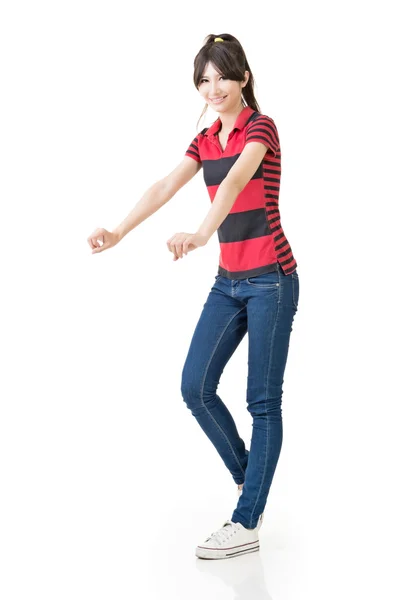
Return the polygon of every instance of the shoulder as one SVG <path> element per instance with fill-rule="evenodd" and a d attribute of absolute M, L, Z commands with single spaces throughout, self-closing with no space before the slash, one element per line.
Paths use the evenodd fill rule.
<path fill-rule="evenodd" d="M 245 128 L 246 136 L 247 137 L 254 133 L 261 133 L 264 131 L 266 135 L 273 135 L 276 137 L 278 137 L 277 127 L 273 118 L 265 114 L 254 112 L 251 117 L 251 120 L 247 124 Z"/>
<path fill-rule="evenodd" d="M 248 123 L 248 126 L 250 126 L 254 123 L 260 123 L 264 122 L 265 123 L 274 124 L 274 122 L 273 118 L 265 114 L 256 111 L 252 114 L 251 119 Z"/>
<path fill-rule="evenodd" d="M 247 124 L 245 132 L 245 145 L 249 142 L 259 142 L 265 145 L 270 153 L 272 152 L 275 157 L 277 155 L 280 145 L 278 132 L 274 120 L 269 116 L 258 112 L 251 115 L 251 122 Z"/>

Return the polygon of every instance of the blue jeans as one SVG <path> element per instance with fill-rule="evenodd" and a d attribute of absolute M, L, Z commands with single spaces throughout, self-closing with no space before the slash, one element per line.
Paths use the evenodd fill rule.
<path fill-rule="evenodd" d="M 299 299 L 299 279 L 297 270 L 287 276 L 279 265 L 278 270 L 247 279 L 230 279 L 217 275 L 204 306 L 193 336 L 183 370 L 181 389 L 183 399 L 200 426 L 213 444 L 237 484 L 244 483 L 243 490 L 231 518 L 232 522 L 240 522 L 245 528 L 254 529 L 265 506 L 282 445 L 282 415 L 281 410 L 283 377 L 287 360 L 290 334 Z M 252 433 L 250 451 L 245 448 L 245 443 L 239 435 L 231 413 L 216 392 L 224 367 L 247 332 L 248 338 L 247 409 L 252 416 Z"/>

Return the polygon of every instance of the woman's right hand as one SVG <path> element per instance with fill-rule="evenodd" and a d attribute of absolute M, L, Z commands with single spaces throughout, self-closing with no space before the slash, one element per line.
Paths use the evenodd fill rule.
<path fill-rule="evenodd" d="M 97 253 L 112 247 L 116 245 L 120 240 L 118 234 L 114 232 L 110 232 L 103 228 L 97 228 L 87 239 L 89 244 L 92 249 L 92 254 Z M 101 246 L 99 242 L 103 242 Z"/>

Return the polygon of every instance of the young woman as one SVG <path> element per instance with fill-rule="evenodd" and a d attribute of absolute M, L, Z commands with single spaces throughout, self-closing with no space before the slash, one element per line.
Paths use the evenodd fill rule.
<path fill-rule="evenodd" d="M 131 230 L 161 207 L 202 168 L 212 206 L 196 233 L 178 232 L 166 242 L 176 261 L 207 242 L 218 231 L 220 250 L 218 271 L 194 332 L 183 370 L 181 390 L 184 401 L 216 449 L 238 487 L 239 499 L 230 519 L 195 549 L 199 558 L 226 558 L 259 550 L 258 532 L 282 445 L 282 386 L 294 316 L 297 311 L 299 296 L 299 279 L 296 261 L 282 227 L 279 209 L 279 193 L 281 169 L 281 153 L 277 128 L 272 118 L 261 113 L 254 95 L 254 79 L 241 44 L 233 35 L 223 34 L 219 36 L 209 35 L 194 60 L 194 84 L 205 101 L 203 115 L 209 106 L 220 115 L 211 126 L 202 130 L 191 142 L 182 161 L 171 173 L 151 187 L 123 222 L 112 232 L 98 228 L 87 238 L 94 254 L 115 245 Z M 250 451 L 246 449 L 230 412 L 216 392 L 224 367 L 247 332 L 249 341 L 248 360 L 247 407 L 253 419 Z"/>

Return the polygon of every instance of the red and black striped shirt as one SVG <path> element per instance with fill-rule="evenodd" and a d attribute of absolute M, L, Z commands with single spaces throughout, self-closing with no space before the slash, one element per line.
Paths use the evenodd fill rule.
<path fill-rule="evenodd" d="M 278 133 L 274 120 L 246 106 L 237 117 L 235 124 L 229 135 L 225 151 L 221 146 L 217 135 L 222 125 L 219 117 L 209 128 L 203 129 L 193 140 L 185 154 L 198 162 L 202 163 L 204 179 L 212 203 L 220 185 L 248 142 L 258 141 L 264 144 L 268 149 L 256 172 L 237 197 L 228 215 L 217 230 L 220 246 L 220 253 L 218 274 L 231 279 L 243 279 L 276 270 L 279 262 L 286 275 L 291 273 L 298 267 L 291 248 L 282 228 L 279 209 L 279 196 L 281 169 L 281 154 Z"/>

